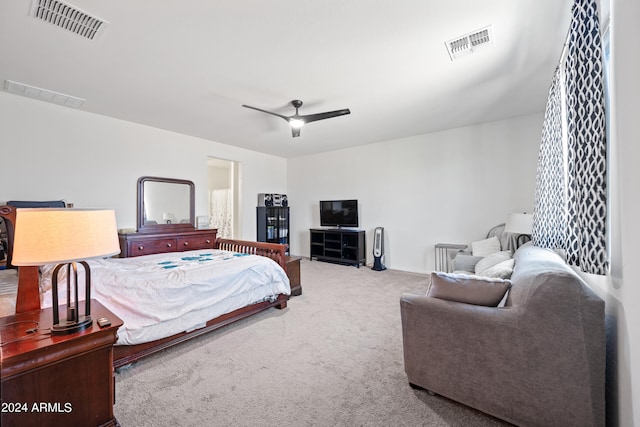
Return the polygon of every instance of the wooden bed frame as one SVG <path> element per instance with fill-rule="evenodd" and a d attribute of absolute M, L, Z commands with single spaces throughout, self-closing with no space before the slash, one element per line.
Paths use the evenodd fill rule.
<path fill-rule="evenodd" d="M 114 346 L 114 368 L 118 368 L 136 361 L 142 358 L 193 338 L 199 336 L 255 314 L 272 307 L 283 309 L 287 307 L 288 295 L 280 294 L 274 302 L 266 301 L 250 305 L 208 321 L 204 327 L 188 332 L 182 332 L 166 338 L 146 343 L 134 345 L 122 345 Z M 41 309 L 40 304 L 38 267 L 23 267 L 18 268 L 18 285 L 16 303 L 16 314 Z M 285 253 L 286 245 L 217 238 L 214 248 L 218 249 L 263 256 L 270 258 L 276 262 L 286 271 Z M 11 206 L 0 206 L 0 216 L 5 218 L 7 227 L 14 228 L 16 213 L 15 208 Z"/>
<path fill-rule="evenodd" d="M 216 318 L 208 321 L 205 327 L 188 332 L 182 332 L 166 338 L 146 343 L 134 345 L 120 345 L 114 346 L 114 368 L 118 368 L 136 361 L 141 358 L 225 326 L 238 320 L 243 319 L 272 307 L 283 309 L 287 307 L 288 295 L 280 294 L 276 300 L 272 302 L 266 301 L 246 306 Z M 286 271 L 285 255 L 286 245 L 217 238 L 215 248 L 230 251 L 263 256 L 273 259 Z"/>

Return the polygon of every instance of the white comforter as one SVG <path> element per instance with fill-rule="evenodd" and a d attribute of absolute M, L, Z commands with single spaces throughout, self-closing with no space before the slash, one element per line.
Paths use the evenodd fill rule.
<path fill-rule="evenodd" d="M 241 254 L 218 250 L 200 250 L 196 251 L 151 255 L 129 258 L 113 258 L 89 261 L 91 272 L 91 298 L 96 299 L 124 321 L 124 325 L 119 329 L 117 345 L 127 345 L 143 343 L 201 327 L 209 320 L 256 302 L 274 299 L 279 294 L 290 294 L 289 280 L 282 268 L 272 260 L 261 256 Z M 51 265 L 42 271 L 41 286 L 44 291 L 42 302 L 43 307 L 51 306 Z M 59 280 L 60 304 L 66 303 L 66 280 L 63 276 Z M 84 284 L 83 273 L 79 273 L 80 300 L 84 300 Z"/>

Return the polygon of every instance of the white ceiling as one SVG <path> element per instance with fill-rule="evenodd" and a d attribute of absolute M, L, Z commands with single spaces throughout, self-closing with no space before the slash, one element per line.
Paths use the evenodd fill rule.
<path fill-rule="evenodd" d="M 320 1 L 300 0 L 68 0 L 73 5 L 110 23 L 97 40 L 89 40 L 28 15 L 32 0 L 2 1 L 0 5 L 0 82 L 11 80 L 86 99 L 82 110 L 288 158 L 544 111 L 548 88 L 568 30 L 572 0 L 324 0 Z M 307 124 L 295 140 L 286 122 L 277 117 L 241 107 L 244 103 L 290 116 L 294 111 L 289 102 L 294 99 L 304 100 L 301 115 L 348 108 L 352 114 Z M 492 24 L 495 46 L 452 62 L 444 42 Z"/>

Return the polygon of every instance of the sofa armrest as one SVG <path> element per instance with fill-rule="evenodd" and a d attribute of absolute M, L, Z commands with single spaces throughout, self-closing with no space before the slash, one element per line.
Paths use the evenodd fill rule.
<path fill-rule="evenodd" d="M 552 425 L 559 419 L 583 420 L 585 407 L 589 408 L 589 370 L 586 364 L 584 347 L 577 344 L 572 337 L 558 328 L 550 329 L 527 314 L 527 307 L 511 306 L 502 308 L 478 306 L 419 295 L 405 294 L 400 298 L 405 369 L 409 382 L 480 410 L 518 424 L 539 425 Z M 578 396 L 585 406 L 570 407 L 563 404 L 567 396 Z"/>
<path fill-rule="evenodd" d="M 427 360 L 432 367 L 443 363 L 451 367 L 459 366 L 460 373 L 467 369 L 476 371 L 480 362 L 494 371 L 486 375 L 499 375 L 514 358 L 514 344 L 521 340 L 520 336 L 522 332 L 518 328 L 521 311 L 519 307 L 507 307 L 503 308 L 480 306 L 418 295 L 404 294 L 401 299 L 401 312 L 403 332 L 403 342 L 405 353 L 405 369 L 411 381 L 413 370 Z M 451 381 L 446 372 L 440 372 L 434 369 L 434 383 L 415 384 L 437 392 L 436 384 L 446 384 Z"/>

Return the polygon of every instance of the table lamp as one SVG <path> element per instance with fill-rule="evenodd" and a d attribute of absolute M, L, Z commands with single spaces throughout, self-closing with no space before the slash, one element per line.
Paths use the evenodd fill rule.
<path fill-rule="evenodd" d="M 86 329 L 93 324 L 90 314 L 90 270 L 87 259 L 108 257 L 120 253 L 114 210 L 80 209 L 68 209 L 26 208 L 16 210 L 16 217 L 13 254 L 13 264 L 17 266 L 40 266 L 48 264 L 57 264 L 53 270 L 52 283 L 53 324 L 50 332 L 54 335 L 68 334 Z M 67 271 L 67 299 L 66 320 L 60 320 L 58 299 L 58 274 L 64 266 Z M 77 267 L 78 262 L 85 268 L 85 311 L 82 317 L 79 313 L 78 274 Z"/>
<path fill-rule="evenodd" d="M 525 213 L 513 213 L 508 215 L 505 227 L 504 232 L 512 233 L 517 235 L 517 248 L 531 239 L 530 238 L 532 232 L 533 214 L 529 214 Z"/>

